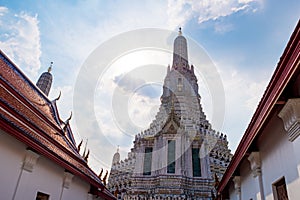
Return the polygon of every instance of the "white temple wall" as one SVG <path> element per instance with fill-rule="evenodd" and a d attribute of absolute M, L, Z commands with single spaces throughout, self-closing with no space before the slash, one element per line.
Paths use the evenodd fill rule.
<path fill-rule="evenodd" d="M 264 193 L 263 197 L 260 196 L 259 182 L 258 177 L 254 178 L 250 167 L 250 162 L 246 160 L 243 161 L 240 167 L 241 187 L 241 199 L 266 200 L 275 200 L 273 192 L 274 188 L 273 184 L 275 183 L 283 177 L 285 178 L 287 192 L 289 199 L 298 199 L 300 195 L 299 187 L 300 183 L 299 175 L 300 169 L 299 155 L 300 151 L 300 139 L 298 138 L 292 142 L 288 140 L 288 135 L 284 129 L 282 120 L 275 115 L 274 115 L 267 126 L 265 127 L 263 135 L 258 139 L 258 151 L 260 155 L 261 164 L 262 182 Z M 235 188 L 230 190 L 230 199 L 232 200 L 237 199 Z"/>
<path fill-rule="evenodd" d="M 4 199 L 12 199 L 12 198 L 21 169 L 23 158 L 24 160 L 26 146 L 21 143 L 17 141 L 12 137 L 8 135 L 0 129 L 0 158 L 1 162 L 0 167 L 0 190 L 1 198 Z"/>
<path fill-rule="evenodd" d="M 67 200 L 70 199 L 86 199 L 90 186 L 85 182 L 78 177 L 76 176 L 74 176 L 72 180 L 72 182 L 69 189 L 64 188 L 63 195 L 62 194 L 63 198 L 61 198 Z"/>
<path fill-rule="evenodd" d="M 260 139 L 259 148 L 261 153 L 262 167 L 263 182 L 266 200 L 274 200 L 273 193 L 272 184 L 284 176 L 286 183 L 287 191 L 289 199 L 296 199 L 300 196 L 299 183 L 299 173 L 298 169 L 297 160 L 299 156 L 299 144 L 294 146 L 294 142 L 290 142 L 288 139 L 288 135 L 284 129 L 282 120 L 278 116 L 273 116 L 270 122 L 265 131 L 266 134 Z M 296 182 L 298 182 L 298 187 L 294 187 Z"/>
<path fill-rule="evenodd" d="M 64 170 L 48 160 L 41 156 L 38 160 L 36 164 L 33 168 L 33 172 L 29 172 L 25 170 L 22 171 L 22 175 L 19 184 L 16 194 L 16 200 L 27 199 L 34 199 L 39 191 L 43 193 L 49 194 L 51 199 L 60 199 L 60 194 L 62 186 L 62 182 L 63 178 L 61 176 L 64 172 Z"/>
<path fill-rule="evenodd" d="M 245 160 L 242 164 L 240 171 L 241 183 L 241 199 L 245 199 L 249 200 L 251 199 L 256 200 L 259 193 L 259 187 L 257 178 L 258 177 L 254 178 L 252 172 L 250 168 L 250 164 L 248 160 Z M 237 199 L 237 194 L 235 190 L 234 193 L 234 194 L 230 195 L 236 197 Z"/>
<path fill-rule="evenodd" d="M 1 161 L 0 168 L 0 189 L 1 199 L 12 199 L 16 200 L 35 199 L 38 191 L 50 195 L 49 199 L 62 200 L 62 199 L 69 200 L 69 199 L 76 200 L 76 199 L 81 200 L 88 199 L 88 194 L 90 186 L 88 183 L 75 176 L 72 179 L 68 188 L 63 187 L 63 182 L 65 175 L 65 169 L 59 166 L 55 163 L 41 155 L 37 158 L 37 162 L 33 165 L 32 172 L 24 169 L 23 166 L 24 159 L 28 151 L 26 146 L 22 143 L 0 129 L 0 157 Z"/>

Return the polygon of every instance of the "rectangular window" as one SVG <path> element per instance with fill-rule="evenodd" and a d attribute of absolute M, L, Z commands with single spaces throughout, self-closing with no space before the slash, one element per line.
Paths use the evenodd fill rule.
<path fill-rule="evenodd" d="M 182 78 L 178 78 L 178 83 L 177 88 L 178 86 L 178 91 L 182 91 L 183 84 L 182 83 Z"/>
<path fill-rule="evenodd" d="M 146 147 L 145 149 L 144 162 L 144 166 L 143 175 L 151 175 L 151 171 L 152 159 L 152 151 L 153 151 L 152 147 Z"/>
<path fill-rule="evenodd" d="M 36 199 L 37 200 L 49 200 L 49 195 L 41 192 L 37 192 Z"/>
<path fill-rule="evenodd" d="M 182 78 L 178 78 L 178 85 L 182 85 Z"/>
<path fill-rule="evenodd" d="M 274 199 L 277 200 L 288 200 L 288 197 L 286 185 L 285 179 L 284 177 L 282 178 L 275 183 L 273 185 L 273 191 Z"/>
<path fill-rule="evenodd" d="M 168 161 L 167 169 L 167 173 L 175 173 L 175 140 L 168 140 L 168 148 L 167 163 Z"/>
<path fill-rule="evenodd" d="M 201 168 L 199 154 L 199 150 L 201 149 L 197 148 L 192 148 L 192 160 L 193 172 L 193 176 L 196 177 L 201 177 Z"/>

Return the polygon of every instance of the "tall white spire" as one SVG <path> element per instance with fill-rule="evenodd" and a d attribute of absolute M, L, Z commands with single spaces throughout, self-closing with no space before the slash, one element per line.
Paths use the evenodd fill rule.
<path fill-rule="evenodd" d="M 172 68 L 178 69 L 179 70 L 185 68 L 189 68 L 188 65 L 188 60 L 187 43 L 186 39 L 183 35 L 182 37 L 182 31 L 180 27 L 179 30 L 178 35 L 176 38 L 174 42 L 173 57 L 173 64 Z"/>
<path fill-rule="evenodd" d="M 120 156 L 119 151 L 119 147 L 118 145 L 117 152 L 114 154 L 112 164 L 116 164 L 120 162 Z"/>

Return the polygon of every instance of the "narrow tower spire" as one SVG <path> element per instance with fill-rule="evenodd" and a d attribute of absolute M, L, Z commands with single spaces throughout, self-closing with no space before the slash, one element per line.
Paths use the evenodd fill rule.
<path fill-rule="evenodd" d="M 173 64 L 172 68 L 176 69 L 180 71 L 185 68 L 189 68 L 188 65 L 188 60 L 187 43 L 186 39 L 183 35 L 182 37 L 182 30 L 180 26 L 178 34 L 174 42 L 173 59 Z"/>
<path fill-rule="evenodd" d="M 112 163 L 113 165 L 119 163 L 120 161 L 119 145 L 118 144 L 117 150 L 118 151 L 114 154 Z"/>
<path fill-rule="evenodd" d="M 50 73 L 52 69 L 53 62 L 51 62 L 47 72 L 42 73 L 37 82 L 36 85 L 47 97 L 49 93 L 51 88 L 52 82 L 52 78 L 53 80 L 52 74 Z"/>

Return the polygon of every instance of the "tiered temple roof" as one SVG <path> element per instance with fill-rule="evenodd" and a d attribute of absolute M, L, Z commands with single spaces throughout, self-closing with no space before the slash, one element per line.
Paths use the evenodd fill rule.
<path fill-rule="evenodd" d="M 115 199 L 112 195 L 106 188 L 100 179 L 88 165 L 87 160 L 79 152 L 74 139 L 69 120 L 64 121 L 59 117 L 59 113 L 56 104 L 56 100 L 51 101 L 44 92 L 31 82 L 17 66 L 0 50 L 0 128 L 28 146 L 32 150 L 46 157 L 73 174 L 90 183 L 91 187 L 91 192 L 106 199 Z M 47 88 L 46 93 L 49 92 Z"/>

